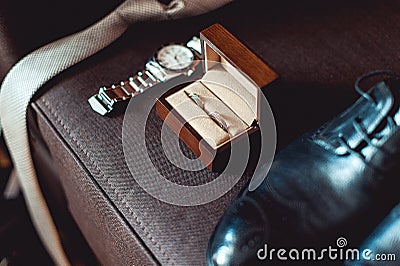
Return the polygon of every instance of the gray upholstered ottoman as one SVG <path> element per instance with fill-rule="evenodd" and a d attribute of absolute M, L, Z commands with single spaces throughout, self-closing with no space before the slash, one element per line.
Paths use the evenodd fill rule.
<path fill-rule="evenodd" d="M 265 1 L 239 1 L 209 14 L 185 20 L 135 25 L 118 41 L 96 55 L 64 72 L 46 85 L 33 103 L 30 124 L 34 138 L 41 145 L 32 145 L 36 152 L 47 155 L 52 161 L 48 165 L 56 172 L 52 178 L 58 180 L 67 202 L 68 207 L 84 237 L 101 263 L 108 265 L 146 265 L 155 264 L 178 265 L 204 265 L 207 242 L 219 218 L 232 198 L 251 175 L 247 172 L 235 187 L 221 198 L 204 205 L 189 207 L 171 205 L 157 200 L 143 190 L 136 182 L 125 162 L 122 144 L 123 113 L 102 117 L 92 111 L 86 100 L 101 86 L 118 82 L 142 67 L 159 45 L 170 42 L 184 42 L 202 29 L 216 22 L 221 23 L 277 71 L 281 78 L 264 92 L 275 114 L 278 137 L 278 150 L 303 132 L 319 125 L 351 103 L 357 97 L 352 88 L 354 80 L 368 70 L 387 68 L 399 71 L 399 44 L 398 28 L 392 27 L 399 21 L 398 2 L 364 1 L 338 1 L 330 2 L 310 1 L 306 3 L 284 0 L 266 6 Z M 159 129 L 162 123 L 153 110 L 147 122 L 145 135 L 135 135 L 130 143 L 135 146 L 136 138 L 147 138 L 147 151 L 152 159 L 152 165 L 144 165 L 138 160 L 138 167 L 144 171 L 155 166 L 168 179 L 179 184 L 192 185 L 208 182 L 217 176 L 206 169 L 190 172 L 179 169 L 168 161 L 160 145 Z M 153 96 L 149 91 L 136 98 L 138 108 Z M 187 155 L 192 156 L 186 146 L 180 145 Z M 41 169 L 41 176 L 45 176 L 49 169 Z"/>

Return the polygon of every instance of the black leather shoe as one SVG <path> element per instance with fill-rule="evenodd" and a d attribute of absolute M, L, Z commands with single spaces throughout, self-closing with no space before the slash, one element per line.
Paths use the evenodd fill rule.
<path fill-rule="evenodd" d="M 375 84 L 367 93 L 361 91 L 356 82 L 356 89 L 362 96 L 347 110 L 317 130 L 303 136 L 278 154 L 267 176 L 259 187 L 251 192 L 245 187 L 233 201 L 221 219 L 209 243 L 207 254 L 207 265 L 251 265 L 262 264 L 275 265 L 283 260 L 277 257 L 277 250 L 282 247 L 307 247 L 322 248 L 328 245 L 336 247 L 336 240 L 340 237 L 344 237 L 352 244 L 358 245 L 399 200 L 398 184 L 400 165 L 400 113 L 399 109 L 400 97 L 400 83 L 398 78 L 393 77 Z M 287 251 L 283 257 L 291 260 Z M 274 253 L 270 253 L 271 249 L 275 249 Z"/>
<path fill-rule="evenodd" d="M 395 266 L 400 264 L 400 204 L 398 204 L 382 222 L 366 240 L 359 249 L 361 255 L 355 260 L 350 260 L 345 264 L 348 266 L 374 266 L 376 265 Z"/>

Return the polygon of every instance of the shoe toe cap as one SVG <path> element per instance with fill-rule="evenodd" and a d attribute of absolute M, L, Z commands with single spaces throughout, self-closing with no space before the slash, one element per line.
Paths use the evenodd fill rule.
<path fill-rule="evenodd" d="M 257 251 L 262 247 L 268 237 L 267 222 L 265 215 L 261 211 L 257 203 L 253 200 L 245 199 L 241 199 L 233 202 L 220 221 L 213 235 L 210 240 L 207 252 L 207 265 L 254 265 L 257 260 Z"/>

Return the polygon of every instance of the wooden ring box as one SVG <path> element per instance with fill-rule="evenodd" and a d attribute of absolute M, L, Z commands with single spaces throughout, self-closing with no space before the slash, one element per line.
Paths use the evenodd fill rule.
<path fill-rule="evenodd" d="M 273 70 L 220 24 L 215 24 L 200 32 L 203 60 L 201 78 L 191 83 L 178 86 L 170 90 L 156 101 L 156 112 L 179 137 L 210 170 L 219 172 L 224 169 L 230 157 L 230 146 L 238 143 L 245 137 L 249 136 L 251 144 L 259 137 L 259 105 L 261 89 L 279 77 Z M 224 129 L 209 116 L 213 112 L 217 112 L 227 125 L 227 129 Z M 198 105 L 187 95 L 194 92 L 201 100 L 203 106 Z"/>

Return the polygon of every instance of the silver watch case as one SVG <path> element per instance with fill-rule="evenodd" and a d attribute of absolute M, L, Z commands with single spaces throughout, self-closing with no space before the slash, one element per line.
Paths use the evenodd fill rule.
<path fill-rule="evenodd" d="M 185 45 L 181 43 L 168 43 L 158 48 L 154 55 L 146 64 L 146 69 L 155 77 L 161 82 L 164 82 L 180 75 L 184 75 L 189 76 L 193 74 L 198 63 L 200 58 L 199 52 L 192 47 Z M 192 52 L 193 56 L 192 63 L 188 66 L 184 68 L 180 69 L 172 69 L 165 67 L 158 61 L 158 57 L 159 51 L 165 47 L 169 46 L 172 45 L 179 45 L 184 47 L 188 49 Z M 189 43 L 194 41 L 198 41 L 193 39 Z"/>

